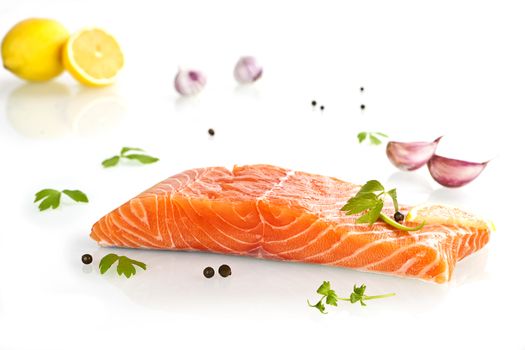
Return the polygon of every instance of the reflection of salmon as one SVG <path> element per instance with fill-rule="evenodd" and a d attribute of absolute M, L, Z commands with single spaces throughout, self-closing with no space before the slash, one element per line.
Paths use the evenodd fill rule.
<path fill-rule="evenodd" d="M 334 178 L 293 171 L 267 165 L 234 167 L 233 171 L 218 167 L 189 170 L 169 178 L 134 198 L 98 221 L 92 229 L 91 237 L 102 245 L 175 250 L 196 250 L 348 267 L 430 280 L 440 283 L 448 281 L 457 261 L 483 247 L 488 242 L 490 230 L 486 224 L 461 211 L 444 211 L 440 206 L 435 210 L 444 218 L 435 217 L 418 232 L 399 231 L 380 221 L 372 225 L 354 223 L 357 216 L 346 216 L 340 209 L 348 199 L 357 192 L 360 187 Z M 446 213 L 457 216 L 452 222 Z M 385 212 L 392 215 L 392 208 L 386 208 Z M 427 215 L 433 207 L 425 207 Z"/>

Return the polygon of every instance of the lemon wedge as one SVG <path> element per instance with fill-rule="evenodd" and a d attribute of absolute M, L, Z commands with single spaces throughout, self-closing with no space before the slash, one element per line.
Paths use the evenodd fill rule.
<path fill-rule="evenodd" d="M 407 222 L 416 223 L 426 222 L 427 224 L 459 225 L 479 229 L 486 229 L 491 231 L 495 231 L 494 224 L 491 222 L 469 213 L 455 207 L 442 205 L 425 204 L 423 205 L 416 206 L 409 210 L 405 219 Z"/>
<path fill-rule="evenodd" d="M 96 87 L 109 85 L 115 82 L 117 74 L 124 64 L 124 59 L 123 54 L 118 43 L 113 36 L 102 30 L 97 28 L 90 28 L 82 30 L 71 36 L 64 46 L 62 53 L 63 64 L 67 71 L 77 80 L 83 84 Z"/>

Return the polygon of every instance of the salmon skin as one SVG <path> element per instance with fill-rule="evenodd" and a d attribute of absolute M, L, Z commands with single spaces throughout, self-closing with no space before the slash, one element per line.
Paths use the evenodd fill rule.
<path fill-rule="evenodd" d="M 101 245 L 118 247 L 200 251 L 347 267 L 355 269 L 385 273 L 443 283 L 449 281 L 457 261 L 480 249 L 488 242 L 491 228 L 483 222 L 460 210 L 443 211 L 443 207 L 436 206 L 437 217 L 418 231 L 412 232 L 398 230 L 380 221 L 371 225 L 355 223 L 358 215 L 347 215 L 339 209 L 359 190 L 360 186 L 334 178 L 285 169 L 269 165 L 234 166 L 232 171 L 222 167 L 212 167 L 189 170 L 169 178 L 142 193 L 100 219 L 92 228 L 91 237 Z M 393 215 L 393 208 L 385 205 L 384 213 Z M 411 208 L 402 205 L 401 210 L 405 212 Z"/>

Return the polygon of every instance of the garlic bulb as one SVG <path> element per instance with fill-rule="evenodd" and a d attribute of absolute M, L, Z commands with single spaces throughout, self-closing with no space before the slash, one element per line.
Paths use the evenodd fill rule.
<path fill-rule="evenodd" d="M 177 92 L 184 96 L 194 95 L 198 93 L 205 87 L 206 83 L 206 78 L 202 72 L 195 70 L 179 70 L 175 78 L 174 86 Z"/>
<path fill-rule="evenodd" d="M 239 59 L 234 69 L 234 76 L 237 81 L 242 84 L 246 84 L 249 83 L 254 82 L 259 79 L 262 75 L 263 70 L 261 66 L 257 62 L 255 58 L 251 56 L 244 56 Z"/>

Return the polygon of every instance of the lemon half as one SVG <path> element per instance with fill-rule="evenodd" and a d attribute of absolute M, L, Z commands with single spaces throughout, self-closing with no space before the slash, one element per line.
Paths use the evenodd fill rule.
<path fill-rule="evenodd" d="M 82 30 L 71 36 L 64 46 L 62 53 L 63 62 L 65 67 L 72 76 L 80 82 L 88 86 L 104 86 L 112 84 L 116 79 L 117 74 L 124 64 L 124 59 L 123 54 L 118 43 L 113 36 L 102 30 L 97 28 L 91 28 Z"/>

